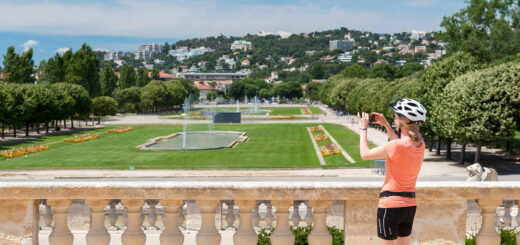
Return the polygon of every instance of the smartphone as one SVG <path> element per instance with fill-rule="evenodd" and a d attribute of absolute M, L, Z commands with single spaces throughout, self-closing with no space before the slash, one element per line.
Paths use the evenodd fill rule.
<path fill-rule="evenodd" d="M 369 123 L 372 124 L 376 121 L 376 115 L 372 113 L 371 115 L 370 113 L 369 119 Z"/>

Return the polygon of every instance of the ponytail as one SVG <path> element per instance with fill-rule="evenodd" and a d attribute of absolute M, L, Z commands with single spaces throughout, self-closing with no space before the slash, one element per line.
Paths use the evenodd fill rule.
<path fill-rule="evenodd" d="M 420 133 L 420 125 L 423 123 L 419 122 L 415 122 L 411 121 L 407 118 L 403 116 L 399 115 L 399 122 L 402 129 L 402 125 L 406 125 L 406 130 L 412 141 L 416 142 L 420 142 L 422 139 L 422 137 Z"/>

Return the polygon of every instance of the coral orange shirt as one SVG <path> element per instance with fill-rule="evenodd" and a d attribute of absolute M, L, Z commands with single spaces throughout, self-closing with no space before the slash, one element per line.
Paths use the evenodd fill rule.
<path fill-rule="evenodd" d="M 422 140 L 421 143 L 417 148 L 414 144 L 410 137 L 406 136 L 396 140 L 391 141 L 385 145 L 384 149 L 388 156 L 385 163 L 386 171 L 385 180 L 381 192 L 385 191 L 398 192 L 415 192 L 416 181 L 424 158 L 425 145 Z M 398 196 L 392 196 L 388 197 L 383 197 L 379 199 L 379 208 L 393 208 L 413 206 L 417 205 L 415 198 L 402 197 Z"/>

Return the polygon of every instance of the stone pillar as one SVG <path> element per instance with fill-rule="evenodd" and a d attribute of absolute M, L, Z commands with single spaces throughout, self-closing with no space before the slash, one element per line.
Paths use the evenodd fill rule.
<path fill-rule="evenodd" d="M 47 204 L 51 206 L 54 210 L 54 227 L 53 231 L 49 234 L 49 245 L 73 245 L 73 236 L 68 227 L 67 222 L 67 210 L 71 205 L 73 200 L 47 200 Z"/>
<path fill-rule="evenodd" d="M 344 210 L 345 234 L 345 245 L 356 245 L 360 244 L 369 245 L 379 245 L 379 239 L 377 235 L 377 213 L 378 199 L 372 199 L 370 200 L 345 200 Z"/>
<path fill-rule="evenodd" d="M 328 245 L 332 244 L 333 239 L 327 228 L 326 223 L 326 215 L 327 215 L 326 211 L 332 201 L 318 200 L 309 200 L 309 204 L 314 210 L 314 225 L 312 230 L 308 237 L 308 241 L 309 245 Z"/>
<path fill-rule="evenodd" d="M 39 200 L 0 200 L 0 244 L 20 244 L 25 245 L 34 244 L 38 244 L 39 218 Z"/>
<path fill-rule="evenodd" d="M 465 244 L 466 234 L 466 220 L 467 200 L 463 199 L 439 200 L 432 200 L 422 201 L 418 200 L 418 204 L 413 227 L 412 242 L 418 244 L 427 243 L 441 239 L 445 243 Z"/>
<path fill-rule="evenodd" d="M 144 204 L 144 200 L 134 199 L 130 199 L 126 200 L 121 200 L 122 204 L 126 207 L 127 211 L 128 222 L 127 227 L 122 236 L 122 245 L 144 245 L 146 241 L 146 236 L 141 227 L 143 221 L 141 217 L 141 213 L 143 204 Z"/>
<path fill-rule="evenodd" d="M 276 219 L 277 223 L 276 228 L 270 238 L 272 245 L 283 245 L 294 244 L 295 238 L 289 226 L 289 209 L 294 202 L 291 200 L 272 200 L 271 202 L 276 208 Z"/>
<path fill-rule="evenodd" d="M 119 227 L 116 226 L 117 219 L 118 217 L 116 211 L 116 205 L 120 202 L 117 200 L 112 200 L 109 202 L 110 208 L 108 212 L 108 220 L 110 225 L 108 229 L 113 230 L 119 230 Z"/>
<path fill-rule="evenodd" d="M 150 226 L 146 228 L 147 230 L 152 229 L 158 230 L 160 229 L 156 226 L 157 218 L 156 209 L 156 205 L 158 204 L 157 200 L 148 200 L 147 203 L 150 208 L 149 214 L 148 214 L 147 218 L 149 225 Z"/>
<path fill-rule="evenodd" d="M 252 227 L 252 210 L 257 204 L 257 200 L 236 200 L 235 202 L 239 209 L 239 226 L 235 234 L 233 239 L 235 245 L 242 245 L 257 244 L 258 240 L 258 236 Z M 228 210 L 229 212 L 229 207 Z"/>
<path fill-rule="evenodd" d="M 299 227 L 299 224 L 301 220 L 301 217 L 299 212 L 299 208 L 302 202 L 303 201 L 294 201 L 293 209 L 293 213 L 291 217 L 291 221 L 292 221 L 294 227 Z"/>
<path fill-rule="evenodd" d="M 219 233 L 216 228 L 215 221 L 215 208 L 220 205 L 220 201 L 216 200 L 197 200 L 196 202 L 200 209 L 202 221 L 201 228 L 196 237 L 197 244 L 212 245 L 219 245 L 221 241 L 221 237 Z"/>
<path fill-rule="evenodd" d="M 273 227 L 274 217 L 273 215 L 272 204 L 271 202 L 267 202 L 265 203 L 266 207 L 266 212 L 265 221 L 267 225 L 268 226 Z"/>
<path fill-rule="evenodd" d="M 85 200 L 85 202 L 90 208 L 90 227 L 89 231 L 86 236 L 86 241 L 88 245 L 109 245 L 111 237 L 106 228 L 105 227 L 105 214 L 104 209 L 110 200 L 100 199 L 98 200 Z"/>
<path fill-rule="evenodd" d="M 184 235 L 180 232 L 179 227 L 178 219 L 179 213 L 179 209 L 182 213 L 182 208 L 183 200 L 174 200 L 168 199 L 166 200 L 160 200 L 160 204 L 164 207 L 165 216 L 166 218 L 164 223 L 165 227 L 163 231 L 160 236 L 160 243 L 163 245 L 182 245 L 184 241 Z"/>
<path fill-rule="evenodd" d="M 479 232 L 476 236 L 476 245 L 496 245 L 500 244 L 501 240 L 500 235 L 496 232 L 495 228 L 496 222 L 496 208 L 502 204 L 502 200 L 482 199 L 477 200 L 478 205 L 482 208 L 482 224 L 481 228 Z"/>
<path fill-rule="evenodd" d="M 520 200 L 518 200 L 517 202 L 516 200 L 516 205 L 518 205 L 517 207 L 517 212 L 515 216 L 514 218 L 513 216 L 513 219 L 517 219 L 515 218 L 519 216 L 518 213 L 519 210 L 518 209 L 520 209 Z M 516 235 L 516 245 L 520 245 L 520 232 L 517 232 Z M 520 222 L 515 222 L 518 224 L 520 223 Z"/>

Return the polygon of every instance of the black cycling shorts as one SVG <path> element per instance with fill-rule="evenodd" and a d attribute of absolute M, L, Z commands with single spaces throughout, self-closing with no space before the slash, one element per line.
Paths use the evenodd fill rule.
<path fill-rule="evenodd" d="M 377 217 L 377 221 L 378 237 L 385 240 L 395 240 L 399 237 L 406 237 L 411 235 L 414 218 L 416 210 L 416 206 L 409 206 L 411 207 L 391 208 L 378 208 Z"/>

